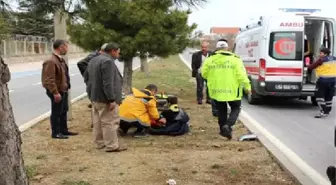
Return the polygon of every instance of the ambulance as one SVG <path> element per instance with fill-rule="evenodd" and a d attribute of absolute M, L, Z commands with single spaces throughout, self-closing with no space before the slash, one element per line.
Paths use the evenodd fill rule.
<path fill-rule="evenodd" d="M 261 16 L 256 23 L 248 25 L 240 30 L 236 38 L 233 52 L 242 58 L 252 86 L 252 93 L 246 98 L 250 104 L 255 104 L 265 97 L 277 97 L 294 99 L 295 98 L 307 100 L 309 96 L 311 102 L 316 106 L 316 99 L 314 96 L 316 79 L 315 71 L 308 70 L 307 66 L 313 62 L 318 58 L 320 47 L 326 47 L 332 50 L 332 55 L 336 53 L 335 41 L 336 29 L 336 23 L 334 18 L 322 15 L 321 11 L 316 9 L 280 9 L 280 12 L 267 16 Z"/>

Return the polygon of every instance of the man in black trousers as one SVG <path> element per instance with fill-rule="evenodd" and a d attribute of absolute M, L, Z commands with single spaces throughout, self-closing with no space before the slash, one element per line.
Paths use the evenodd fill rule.
<path fill-rule="evenodd" d="M 201 46 L 201 50 L 194 53 L 193 52 L 192 59 L 192 65 L 191 63 L 192 69 L 192 77 L 196 78 L 197 88 L 196 92 L 197 98 L 197 102 L 198 104 L 202 104 L 203 102 L 203 94 L 204 86 L 206 89 L 206 103 L 211 104 L 211 101 L 208 93 L 208 89 L 206 87 L 205 82 L 200 73 L 203 61 L 209 56 L 212 54 L 210 53 L 212 52 L 208 51 L 208 45 L 210 45 L 206 42 L 202 42 Z"/>
<path fill-rule="evenodd" d="M 50 118 L 51 126 L 52 133 L 51 134 L 52 138 L 57 139 L 68 139 L 68 136 L 73 136 L 79 134 L 74 132 L 69 132 L 67 124 L 68 100 L 68 91 L 70 88 L 70 81 L 69 70 L 68 66 L 63 58 L 66 54 L 68 50 L 68 45 L 67 41 L 63 40 L 54 40 L 53 46 L 54 52 L 50 58 L 43 63 L 42 74 L 42 84 L 46 91 L 47 96 L 51 99 L 51 114 Z"/>

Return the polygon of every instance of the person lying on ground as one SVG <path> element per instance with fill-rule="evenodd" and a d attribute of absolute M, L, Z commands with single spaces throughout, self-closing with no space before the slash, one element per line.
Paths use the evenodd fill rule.
<path fill-rule="evenodd" d="M 151 125 L 152 120 L 158 121 L 165 124 L 166 120 L 165 118 L 160 117 L 157 107 L 157 102 L 155 96 L 158 90 L 157 85 L 149 84 L 145 89 L 141 90 L 135 89 L 137 88 L 132 88 L 132 94 L 126 96 L 121 105 L 119 113 L 121 119 L 120 124 L 120 128 L 119 133 L 122 135 L 126 135 L 128 131 L 131 127 L 136 127 L 137 129 L 133 134 L 134 137 L 141 137 L 148 136 L 148 131 Z"/>
<path fill-rule="evenodd" d="M 189 118 L 188 114 L 181 109 L 178 104 L 178 98 L 176 97 L 170 97 L 169 96 L 168 101 L 170 105 L 169 110 L 162 111 L 161 116 L 165 118 L 166 120 L 166 124 L 157 124 L 153 123 L 150 129 L 150 134 L 155 135 L 165 135 L 176 136 L 183 135 L 189 132 L 189 122 L 190 118 Z"/>

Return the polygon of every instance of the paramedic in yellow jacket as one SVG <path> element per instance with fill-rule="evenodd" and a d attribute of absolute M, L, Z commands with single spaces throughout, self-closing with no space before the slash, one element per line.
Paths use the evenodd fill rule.
<path fill-rule="evenodd" d="M 241 106 L 241 99 L 243 95 L 243 89 L 245 89 L 249 94 L 251 90 L 251 86 L 242 61 L 239 57 L 232 53 L 228 51 L 227 52 L 228 44 L 226 41 L 218 41 L 216 45 L 216 50 L 215 54 L 207 58 L 204 62 L 201 73 L 203 78 L 207 80 L 207 84 L 209 89 L 209 94 L 211 98 L 215 103 L 218 111 L 218 122 L 220 129 L 220 133 L 223 137 L 232 138 L 232 127 L 237 120 L 240 112 Z M 229 117 L 227 115 L 227 104 L 229 104 L 231 111 Z"/>
<path fill-rule="evenodd" d="M 125 98 L 120 106 L 119 112 L 121 120 L 120 123 L 120 127 L 122 134 L 127 134 L 128 130 L 132 127 L 136 127 L 137 129 L 133 134 L 134 137 L 140 137 L 147 136 L 152 121 L 157 121 L 165 124 L 166 120 L 160 116 L 157 107 L 157 102 L 155 96 L 158 90 L 157 85 L 149 84 L 145 89 L 141 90 L 135 89 L 137 88 L 132 88 L 132 93 Z"/>
<path fill-rule="evenodd" d="M 335 93 L 336 73 L 336 57 L 330 55 L 331 51 L 327 48 L 324 48 L 320 50 L 320 58 L 314 63 L 308 66 L 309 69 L 315 69 L 316 74 L 317 78 L 316 87 L 315 97 L 318 104 L 320 108 L 320 113 L 314 117 L 316 118 L 320 118 L 327 117 L 331 111 L 332 107 L 332 103 L 333 97 Z"/>

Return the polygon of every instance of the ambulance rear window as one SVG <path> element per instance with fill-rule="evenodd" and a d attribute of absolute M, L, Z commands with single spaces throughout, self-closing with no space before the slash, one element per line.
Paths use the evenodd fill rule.
<path fill-rule="evenodd" d="M 270 36 L 269 53 L 269 55 L 273 58 L 277 60 L 302 60 L 303 56 L 303 33 L 301 32 L 272 32 Z"/>

